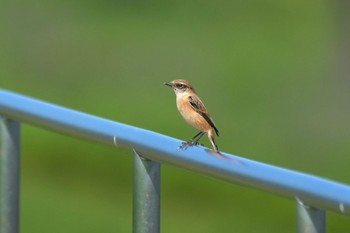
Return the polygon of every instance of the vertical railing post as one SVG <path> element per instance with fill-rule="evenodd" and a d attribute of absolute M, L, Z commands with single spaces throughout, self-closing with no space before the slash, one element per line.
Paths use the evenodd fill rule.
<path fill-rule="evenodd" d="M 0 116 L 0 233 L 19 233 L 19 142 L 20 138 L 19 131 L 19 122 Z"/>
<path fill-rule="evenodd" d="M 324 210 L 309 206 L 301 201 L 301 200 L 297 198 L 296 203 L 297 201 L 297 233 L 325 233 L 326 231 L 326 215 L 325 210 Z"/>
<path fill-rule="evenodd" d="M 133 187 L 134 187 L 133 194 L 133 233 L 160 233 L 160 163 L 144 158 L 140 155 L 134 150 L 134 164 Z"/>

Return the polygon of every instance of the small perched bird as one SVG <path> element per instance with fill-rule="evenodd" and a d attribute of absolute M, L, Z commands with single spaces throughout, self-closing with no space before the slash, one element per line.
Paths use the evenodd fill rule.
<path fill-rule="evenodd" d="M 215 143 L 214 132 L 219 136 L 219 132 L 214 122 L 210 116 L 205 106 L 196 93 L 195 89 L 193 87 L 188 81 L 179 79 L 169 82 L 165 82 L 164 85 L 170 86 L 174 91 L 176 95 L 176 101 L 177 107 L 180 113 L 185 120 L 192 126 L 201 131 L 188 141 L 183 143 L 180 147 L 180 149 L 185 149 L 189 146 L 197 145 L 200 138 L 206 133 L 215 151 L 219 152 L 217 144 Z"/>

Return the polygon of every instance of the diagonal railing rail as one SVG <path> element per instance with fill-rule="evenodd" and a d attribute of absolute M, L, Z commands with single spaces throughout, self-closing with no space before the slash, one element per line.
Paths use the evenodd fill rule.
<path fill-rule="evenodd" d="M 4 90 L 0 90 L 0 130 L 1 136 L 0 145 L 1 149 L 0 164 L 0 233 L 18 233 L 19 193 L 19 122 L 27 123 L 53 131 L 66 134 L 75 137 L 100 142 L 111 146 L 115 145 L 132 149 L 134 154 L 133 228 L 133 232 L 138 233 L 144 232 L 151 233 L 156 233 L 160 231 L 160 163 L 167 163 L 211 176 L 228 182 L 241 184 L 268 191 L 276 194 L 295 199 L 297 207 L 297 233 L 309 232 L 325 233 L 326 209 L 345 215 L 350 215 L 350 186 L 319 177 L 251 160 L 226 153 L 217 154 L 200 146 L 185 150 L 177 150 L 180 140 L 147 130 L 108 120 L 29 97 Z"/>

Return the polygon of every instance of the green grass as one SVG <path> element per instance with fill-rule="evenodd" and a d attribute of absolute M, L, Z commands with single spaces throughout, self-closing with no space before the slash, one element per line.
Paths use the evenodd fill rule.
<path fill-rule="evenodd" d="M 116 1 L 49 1 L 31 0 L 25 2 L 3 1 L 0 9 L 1 45 L 0 64 L 0 87 L 15 91 L 64 106 L 186 140 L 195 133 L 181 118 L 176 110 L 174 94 L 161 84 L 176 78 L 185 78 L 192 82 L 209 109 L 221 133 L 217 144 L 224 151 L 280 166 L 303 171 L 350 184 L 349 158 L 349 115 L 347 82 L 336 77 L 333 71 L 335 41 L 331 6 L 321 1 L 215 1 L 138 2 Z M 131 151 L 80 141 L 23 124 L 22 128 L 21 199 L 21 232 L 29 232 L 100 232 L 131 232 L 132 198 Z M 263 192 L 222 182 L 205 176 L 169 166 L 162 165 L 162 231 L 167 232 L 294 232 L 295 220 L 294 202 Z M 350 226 L 347 218 L 334 214 L 329 214 L 328 228 L 329 232 L 349 232 Z M 203 144 L 210 145 L 205 138 Z"/>

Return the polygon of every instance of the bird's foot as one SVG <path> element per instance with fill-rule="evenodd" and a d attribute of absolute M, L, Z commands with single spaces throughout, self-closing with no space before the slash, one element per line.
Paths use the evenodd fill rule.
<path fill-rule="evenodd" d="M 203 145 L 201 144 L 197 141 L 193 141 L 191 138 L 189 141 L 183 142 L 182 143 L 178 148 L 178 149 L 185 150 L 189 147 L 200 145 Z"/>

